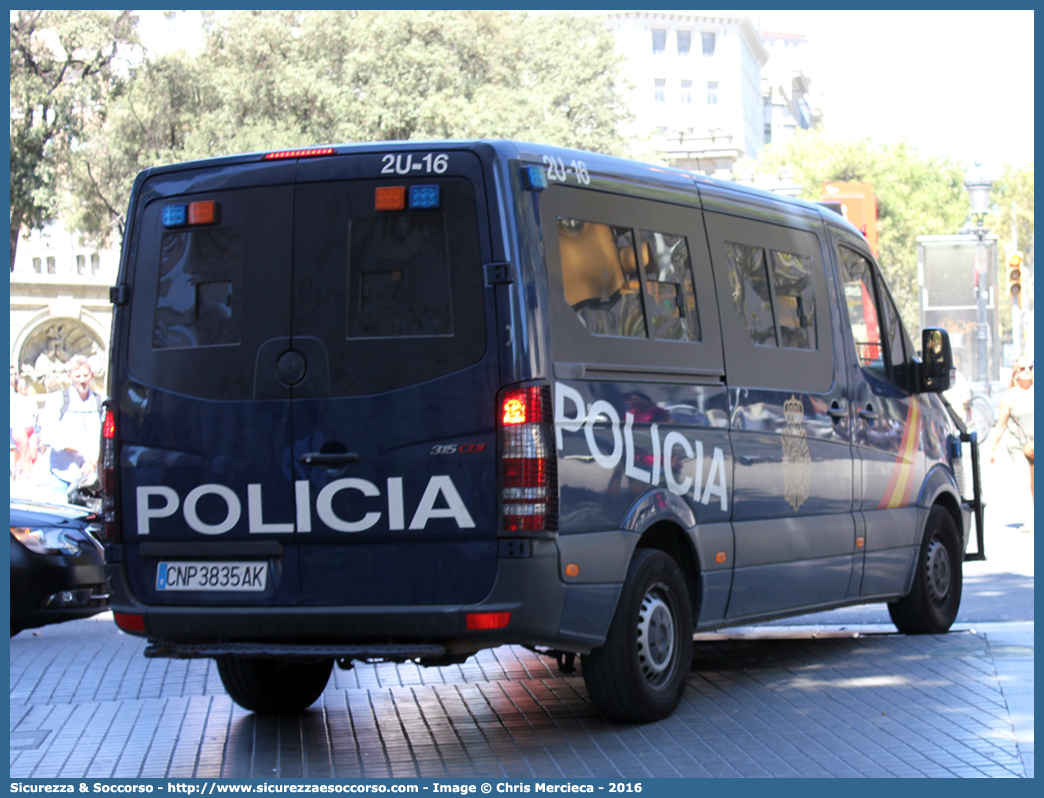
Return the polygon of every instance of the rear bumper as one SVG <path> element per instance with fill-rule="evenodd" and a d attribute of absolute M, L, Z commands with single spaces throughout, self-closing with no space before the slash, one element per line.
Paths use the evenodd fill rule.
<path fill-rule="evenodd" d="M 499 560 L 497 579 L 489 595 L 479 603 L 467 605 L 409 606 L 148 606 L 137 601 L 126 588 L 122 562 L 107 565 L 114 612 L 144 616 L 145 636 L 157 645 L 152 656 L 178 656 L 178 644 L 222 644 L 232 642 L 249 642 L 255 655 L 264 653 L 267 643 L 274 650 L 283 645 L 342 647 L 379 650 L 380 646 L 395 644 L 432 644 L 442 646 L 449 655 L 501 644 L 520 644 L 546 646 L 583 653 L 603 643 L 621 590 L 622 583 L 565 584 L 559 576 L 559 549 L 554 540 L 534 541 L 530 558 Z M 468 613 L 511 612 L 510 622 L 504 628 L 492 630 L 467 630 L 465 621 Z M 213 656 L 219 654 L 197 653 L 189 656 Z"/>

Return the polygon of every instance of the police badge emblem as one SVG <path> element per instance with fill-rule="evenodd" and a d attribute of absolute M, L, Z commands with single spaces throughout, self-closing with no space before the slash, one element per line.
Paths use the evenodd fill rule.
<path fill-rule="evenodd" d="M 793 395 L 784 404 L 784 414 L 787 426 L 781 436 L 785 498 L 796 512 L 808 498 L 810 493 L 811 461 L 804 425 L 804 408 L 802 402 Z"/>

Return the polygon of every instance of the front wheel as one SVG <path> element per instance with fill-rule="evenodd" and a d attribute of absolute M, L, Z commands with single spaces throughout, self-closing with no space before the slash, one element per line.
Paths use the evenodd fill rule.
<path fill-rule="evenodd" d="M 618 606 L 604 644 L 581 659 L 585 684 L 594 706 L 606 719 L 627 722 L 648 722 L 662 719 L 672 714 L 680 702 L 691 664 L 693 637 L 692 612 L 683 574 L 673 559 L 662 551 L 639 548 L 631 562 Z"/>
<path fill-rule="evenodd" d="M 948 631 L 957 617 L 962 591 L 962 546 L 955 521 L 947 510 L 937 504 L 930 511 L 918 557 L 912 588 L 907 596 L 888 605 L 889 613 L 898 630 L 905 634 L 941 634 Z"/>
<path fill-rule="evenodd" d="M 322 693 L 329 679 L 333 664 L 332 659 L 313 662 L 293 662 L 265 659 L 253 659 L 231 656 L 217 658 L 218 673 L 228 694 L 236 703 L 248 710 L 262 714 L 294 714 L 302 711 L 315 702 Z"/>

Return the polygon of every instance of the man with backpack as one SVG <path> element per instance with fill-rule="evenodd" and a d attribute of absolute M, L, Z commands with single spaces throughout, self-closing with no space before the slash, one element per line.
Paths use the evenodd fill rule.
<path fill-rule="evenodd" d="M 70 387 L 51 397 L 46 404 L 40 419 L 42 441 L 50 447 L 50 469 L 53 479 L 54 499 L 67 503 L 69 487 L 77 483 L 80 478 L 95 472 L 99 452 L 103 398 L 92 390 L 93 371 L 86 357 L 77 354 L 67 362 L 67 371 L 71 383 Z"/>

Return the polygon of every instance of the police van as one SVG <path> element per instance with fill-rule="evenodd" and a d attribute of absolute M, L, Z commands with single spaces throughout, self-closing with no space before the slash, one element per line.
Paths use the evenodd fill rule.
<path fill-rule="evenodd" d="M 577 654 L 591 703 L 608 719 L 638 722 L 664 718 L 679 705 L 692 657 L 693 633 L 855 604 L 885 601 L 901 633 L 946 633 L 956 617 L 962 590 L 962 559 L 982 556 L 982 516 L 975 443 L 939 397 L 950 383 L 951 357 L 946 331 L 925 329 L 918 354 L 862 234 L 823 207 L 680 171 L 584 152 L 510 141 L 438 141 L 337 146 L 226 157 L 147 170 L 134 183 L 114 304 L 110 386 L 103 435 L 104 522 L 111 601 L 120 629 L 149 638 L 146 657 L 214 657 L 224 686 L 235 702 L 255 712 L 296 713 L 318 700 L 335 665 L 384 660 L 444 666 L 501 643 L 527 645 L 570 668 Z"/>

